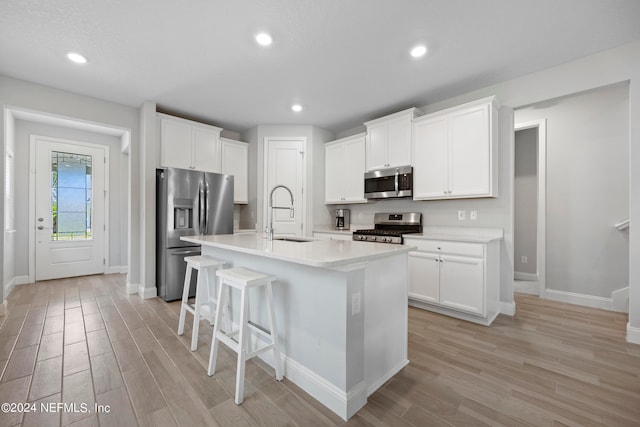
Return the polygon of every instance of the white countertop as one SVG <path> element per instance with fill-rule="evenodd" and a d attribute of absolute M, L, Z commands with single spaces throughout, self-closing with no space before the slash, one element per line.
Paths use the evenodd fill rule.
<path fill-rule="evenodd" d="M 243 234 L 221 235 L 193 236 L 180 237 L 182 240 L 201 245 L 261 256 L 278 260 L 316 267 L 331 268 L 395 255 L 408 252 L 416 248 L 411 246 L 380 243 L 334 240 L 319 240 L 307 238 L 308 242 L 297 242 L 273 240 L 268 242 L 263 233 L 258 234 Z"/>
<path fill-rule="evenodd" d="M 425 226 L 422 233 L 413 233 L 404 235 L 405 242 L 408 239 L 440 240 L 445 241 L 454 241 L 478 243 L 488 243 L 495 240 L 502 240 L 504 236 L 503 230 L 499 228 L 469 227 L 445 227 Z"/>

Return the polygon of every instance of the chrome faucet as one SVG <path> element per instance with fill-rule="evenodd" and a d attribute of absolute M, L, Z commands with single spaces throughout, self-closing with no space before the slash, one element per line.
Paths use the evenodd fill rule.
<path fill-rule="evenodd" d="M 273 227 L 273 209 L 289 209 L 290 213 L 290 218 L 294 218 L 294 198 L 291 190 L 287 186 L 283 185 L 277 185 L 272 188 L 269 197 L 269 202 L 268 206 L 270 211 L 270 216 L 269 225 L 266 229 L 267 237 L 269 241 L 272 241 L 274 232 Z M 273 195 L 276 189 L 283 188 L 288 191 L 291 198 L 291 207 L 285 207 L 273 206 Z"/>

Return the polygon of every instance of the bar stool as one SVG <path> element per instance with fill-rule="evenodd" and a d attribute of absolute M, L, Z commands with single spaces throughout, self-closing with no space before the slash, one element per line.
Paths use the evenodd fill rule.
<path fill-rule="evenodd" d="M 238 354 L 235 402 L 238 406 L 244 399 L 244 382 L 246 361 L 266 351 L 273 350 L 274 354 L 276 379 L 282 381 L 281 359 L 278 342 L 278 337 L 273 306 L 272 282 L 277 277 L 239 267 L 215 271 L 220 281 L 218 292 L 218 305 L 215 317 L 208 371 L 208 376 L 215 375 L 216 361 L 219 342 L 222 342 Z M 270 332 L 259 327 L 249 320 L 249 304 L 248 289 L 265 285 L 267 307 L 270 325 Z M 240 290 L 240 314 L 239 329 L 224 333 L 220 328 L 222 313 L 221 307 L 225 306 L 230 293 L 224 291 L 233 288 Z M 251 352 L 251 332 L 263 338 L 262 342 L 267 344 Z M 237 341 L 231 337 L 238 335 Z"/>
<path fill-rule="evenodd" d="M 215 290 L 217 279 L 210 283 L 209 277 L 211 270 L 217 270 L 224 265 L 224 261 L 203 255 L 198 256 L 184 257 L 187 266 L 185 276 L 180 314 L 178 328 L 178 335 L 183 335 L 186 315 L 187 310 L 194 315 L 193 324 L 191 346 L 191 351 L 197 350 L 198 342 L 199 323 L 201 316 L 209 319 L 210 324 L 213 325 L 214 309 L 216 305 Z M 198 270 L 195 301 L 193 305 L 188 304 L 190 283 L 193 268 Z M 202 275 L 205 275 L 205 287 L 201 282 Z"/>

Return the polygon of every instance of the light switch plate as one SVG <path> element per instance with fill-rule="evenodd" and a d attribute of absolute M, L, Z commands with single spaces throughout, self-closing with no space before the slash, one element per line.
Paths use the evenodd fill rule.
<path fill-rule="evenodd" d="M 470 220 L 473 221 L 477 220 L 478 215 L 478 211 L 476 210 L 471 210 L 470 213 Z"/>
<path fill-rule="evenodd" d="M 361 309 L 361 292 L 356 292 L 352 294 L 352 315 L 355 315 L 360 313 Z"/>
<path fill-rule="evenodd" d="M 463 221 L 466 219 L 466 211 L 462 210 L 459 210 L 458 213 L 458 220 Z"/>

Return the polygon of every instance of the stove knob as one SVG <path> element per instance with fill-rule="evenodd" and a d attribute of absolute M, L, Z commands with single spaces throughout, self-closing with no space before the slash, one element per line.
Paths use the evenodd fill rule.
<path fill-rule="evenodd" d="M 377 239 L 377 237 L 375 236 L 371 236 L 371 241 L 376 241 Z"/>

